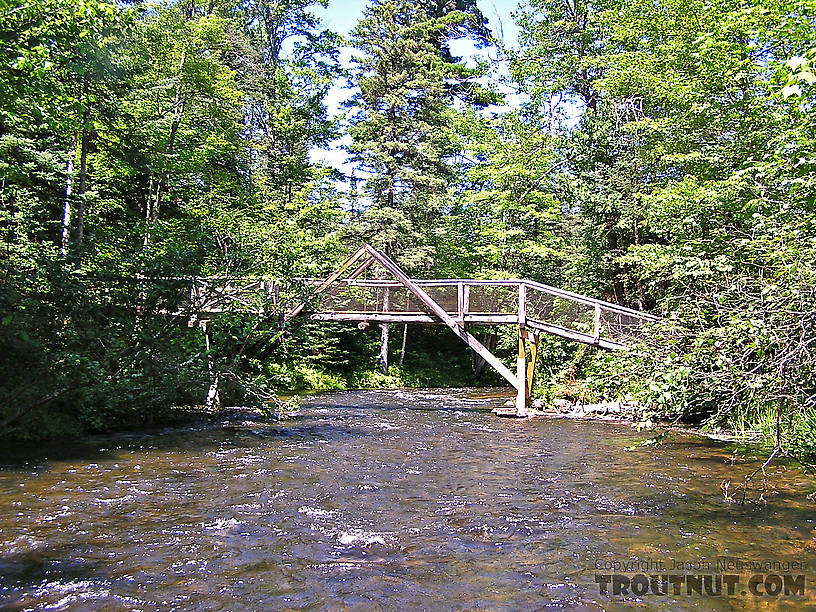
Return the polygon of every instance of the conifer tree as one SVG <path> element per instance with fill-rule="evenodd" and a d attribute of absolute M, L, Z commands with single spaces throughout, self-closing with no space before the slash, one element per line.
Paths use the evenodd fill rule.
<path fill-rule="evenodd" d="M 439 222 L 448 188 L 456 172 L 450 158 L 457 152 L 457 140 L 449 120 L 455 112 L 453 98 L 479 75 L 481 70 L 464 67 L 451 56 L 447 43 L 451 39 L 485 26 L 480 13 L 468 13 L 431 2 L 417 4 L 408 0 L 374 0 L 351 35 L 360 55 L 355 58 L 354 84 L 360 89 L 349 104 L 357 111 L 351 117 L 351 152 L 361 171 L 367 174 L 365 190 L 369 205 L 349 230 L 358 241 L 365 241 L 383 250 L 409 272 L 427 271 L 433 265 L 435 248 L 441 229 Z M 383 325 L 381 360 L 384 372 L 387 368 L 388 327 Z M 477 38 L 484 35 L 475 30 Z"/>

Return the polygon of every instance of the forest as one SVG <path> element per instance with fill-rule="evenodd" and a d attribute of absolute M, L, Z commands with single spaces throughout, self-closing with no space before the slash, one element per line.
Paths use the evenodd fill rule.
<path fill-rule="evenodd" d="M 305 321 L 282 330 L 233 313 L 212 321 L 208 346 L 197 329 L 157 313 L 169 287 L 137 280 L 199 276 L 324 277 L 363 242 L 383 250 L 415 278 L 528 278 L 661 316 L 640 345 L 614 353 L 548 336 L 541 349 L 537 394 L 541 399 L 636 400 L 645 420 L 660 419 L 761 438 L 780 452 L 804 459 L 816 453 L 816 6 L 813 0 L 526 0 L 514 13 L 519 41 L 508 45 L 474 0 L 371 0 L 350 34 L 332 32 L 317 16 L 327 0 L 0 0 L 0 437 L 33 441 L 162 423 L 173 417 L 173 406 L 200 405 L 215 367 L 225 404 L 269 407 L 272 399 L 300 390 L 500 384 L 489 372 L 477 378 L 462 344 L 447 329 L 412 328 L 402 349 L 402 326 L 391 326 L 390 366 L 381 371 L 381 329 Z M 342 146 L 350 172 L 321 161 L 316 150 Z M 511 360 L 516 337 L 498 335 L 496 353 Z M 456 55 L 463 40 L 483 52 L 477 60 Z M 340 84 L 343 108 L 331 109 L 327 96 Z"/>

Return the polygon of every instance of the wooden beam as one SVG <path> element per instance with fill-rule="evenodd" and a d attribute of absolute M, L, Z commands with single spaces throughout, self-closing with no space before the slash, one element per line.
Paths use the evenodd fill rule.
<path fill-rule="evenodd" d="M 366 321 L 376 323 L 406 323 L 429 324 L 441 324 L 437 319 L 427 314 L 414 312 L 410 313 L 390 313 L 366 312 L 319 312 L 310 314 L 309 318 L 313 320 L 344 322 L 349 322 Z"/>
<path fill-rule="evenodd" d="M 343 280 L 354 280 L 364 272 L 370 265 L 374 263 L 375 260 L 370 257 L 366 260 L 345 279 Z"/>
<path fill-rule="evenodd" d="M 548 333 L 568 339 L 613 350 L 625 349 L 625 345 L 601 337 L 597 342 L 592 335 L 549 324 L 539 321 L 528 319 L 527 326 L 533 329 L 544 331 Z"/>
<path fill-rule="evenodd" d="M 388 271 L 427 307 L 435 315 L 469 346 L 499 372 L 514 388 L 524 390 L 524 378 L 518 378 L 496 357 L 450 315 L 423 290 L 410 279 L 388 256 L 374 248 L 366 245 L 368 252 Z"/>
<path fill-rule="evenodd" d="M 345 311 L 343 312 L 318 312 L 310 313 L 309 317 L 314 320 L 347 322 L 362 321 L 397 323 L 440 324 L 445 324 L 437 318 L 422 312 L 413 311 L 403 312 L 391 312 L 387 313 L 366 311 Z M 493 315 L 471 314 L 464 317 L 464 324 L 485 325 L 496 325 L 517 324 L 517 315 Z"/>

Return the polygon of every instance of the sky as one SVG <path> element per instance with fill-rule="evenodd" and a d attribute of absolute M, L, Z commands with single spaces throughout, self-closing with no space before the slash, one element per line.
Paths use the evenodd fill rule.
<path fill-rule="evenodd" d="M 361 17 L 368 0 L 329 0 L 329 5 L 327 9 L 319 9 L 314 12 L 320 16 L 325 26 L 334 31 L 344 34 L 349 33 Z M 520 0 L 477 0 L 477 4 L 488 21 L 490 26 L 497 35 L 502 30 L 507 43 L 515 43 L 517 30 L 510 14 L 516 10 Z"/>
<path fill-rule="evenodd" d="M 513 46 L 516 44 L 518 31 L 512 16 L 519 4 L 519 0 L 477 0 L 477 5 L 488 20 L 488 24 L 494 34 L 503 38 L 506 44 Z M 324 27 L 344 35 L 350 32 L 361 17 L 368 0 L 329 0 L 329 7 L 315 9 L 314 13 L 320 18 Z M 353 169 L 342 146 L 350 144 L 348 136 L 342 139 L 331 142 L 327 148 L 312 150 L 310 156 L 313 162 L 324 162 L 348 175 Z M 329 92 L 325 101 L 329 112 L 333 116 L 339 115 L 342 102 L 351 97 L 353 92 L 345 82 L 338 82 Z M 454 54 L 462 57 L 466 61 L 486 52 L 476 49 L 471 42 L 463 40 L 452 41 L 451 49 Z M 351 54 L 349 49 L 341 52 L 341 61 L 347 63 Z"/>

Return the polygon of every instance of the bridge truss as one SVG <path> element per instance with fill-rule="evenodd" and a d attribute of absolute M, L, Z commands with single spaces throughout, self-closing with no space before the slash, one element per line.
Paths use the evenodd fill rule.
<path fill-rule="evenodd" d="M 261 315 L 284 311 L 284 322 L 299 316 L 307 316 L 314 320 L 346 322 L 444 324 L 509 382 L 517 392 L 515 406 L 505 413 L 524 417 L 528 412 L 541 332 L 611 350 L 622 349 L 640 339 L 646 325 L 659 319 L 652 315 L 528 280 L 437 279 L 433 280 L 410 279 L 385 253 L 365 244 L 343 263 L 338 270 L 325 279 L 294 279 L 306 297 L 287 310 L 293 292 L 274 282 L 250 279 L 193 279 L 186 312 L 192 313 L 191 324 L 206 324 L 207 319 L 220 312 L 239 311 Z M 518 352 L 514 373 L 468 330 L 472 326 L 513 325 L 518 327 Z M 384 278 L 361 278 L 374 264 L 381 268 Z"/>

